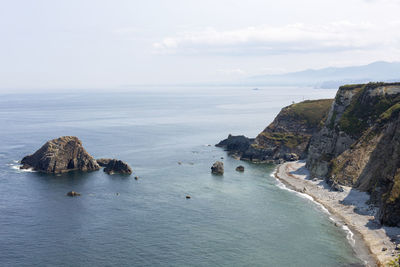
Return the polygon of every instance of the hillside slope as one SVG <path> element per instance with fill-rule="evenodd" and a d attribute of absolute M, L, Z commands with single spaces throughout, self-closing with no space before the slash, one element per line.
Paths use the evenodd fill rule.
<path fill-rule="evenodd" d="M 320 100 L 310 100 L 290 105 L 282 109 L 272 123 L 267 127 L 254 139 L 250 139 L 243 136 L 230 136 L 215 146 L 223 147 L 231 153 L 242 159 L 257 162 L 275 161 L 278 162 L 282 160 L 294 160 L 305 157 L 305 153 L 310 139 L 313 134 L 319 130 L 320 123 L 324 117 L 326 117 L 333 101 L 332 99 L 324 99 Z"/>

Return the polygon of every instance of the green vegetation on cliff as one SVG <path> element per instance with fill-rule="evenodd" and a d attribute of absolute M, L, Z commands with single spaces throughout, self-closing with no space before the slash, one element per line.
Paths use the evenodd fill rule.
<path fill-rule="evenodd" d="M 326 117 L 334 99 L 322 99 L 320 100 L 308 100 L 298 103 L 293 104 L 282 109 L 271 124 L 262 132 L 257 137 L 252 145 L 255 150 L 268 151 L 272 151 L 268 157 L 274 158 L 278 158 L 287 153 L 294 153 L 301 157 L 305 156 L 307 147 L 311 136 L 321 127 L 321 123 Z"/>
<path fill-rule="evenodd" d="M 400 83 L 371 83 L 362 85 L 348 85 L 340 87 L 331 110 L 329 119 L 325 120 L 324 126 L 314 134 L 308 147 L 307 167 L 310 171 L 312 177 L 324 177 L 328 182 L 332 182 L 342 185 L 352 186 L 371 195 L 370 203 L 378 206 L 377 219 L 383 224 L 394 226 L 400 226 L 400 89 Z"/>
<path fill-rule="evenodd" d="M 276 145 L 283 145 L 289 148 L 294 148 L 298 146 L 302 143 L 308 141 L 311 136 L 309 135 L 298 135 L 291 133 L 271 132 L 262 132 L 261 135 L 271 141 Z M 257 145 L 253 147 L 257 148 Z"/>
<path fill-rule="evenodd" d="M 400 111 L 400 103 L 396 103 L 380 115 L 380 122 L 384 122 L 397 115 Z"/>
<path fill-rule="evenodd" d="M 396 202 L 400 197 L 400 172 L 398 172 L 394 177 L 393 181 L 393 185 L 390 191 L 385 194 L 383 194 L 382 198 L 385 199 L 386 197 L 386 203 L 390 204 Z"/>
<path fill-rule="evenodd" d="M 386 94 L 378 95 L 372 98 L 370 97 L 366 97 L 368 90 L 374 89 L 379 87 L 383 88 L 389 84 L 379 83 L 370 83 L 362 85 L 350 85 L 339 87 L 343 90 L 354 90 L 355 95 L 353 97 L 350 104 L 346 109 L 339 122 L 340 129 L 352 136 L 358 137 L 374 122 L 382 116 L 384 116 L 380 119 L 386 119 L 391 116 L 392 112 L 396 111 L 400 108 L 397 106 L 390 110 L 391 107 L 400 101 L 400 96 L 394 97 L 390 97 Z"/>
<path fill-rule="evenodd" d="M 328 112 L 334 99 L 322 99 L 320 100 L 307 100 L 299 103 L 293 104 L 282 110 L 282 115 L 286 115 L 292 117 L 297 120 L 306 122 L 309 127 L 318 127 L 319 124 Z"/>

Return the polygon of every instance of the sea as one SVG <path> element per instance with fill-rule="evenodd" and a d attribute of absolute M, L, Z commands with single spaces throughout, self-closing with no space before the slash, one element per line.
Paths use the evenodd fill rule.
<path fill-rule="evenodd" d="M 334 98 L 336 90 L 299 87 L 268 87 L 262 88 L 234 87 L 149 87 L 130 90 L 92 90 L 34 93 L 1 93 L 0 101 L 0 266 L 362 266 L 362 261 L 356 257 L 348 232 L 334 225 L 327 212 L 311 200 L 285 188 L 273 175 L 276 165 L 244 162 L 229 157 L 224 150 L 213 146 L 230 134 L 254 137 L 267 126 L 284 106 L 307 99 Z M 25 155 L 32 154 L 48 140 L 67 135 L 78 136 L 87 151 L 96 158 L 116 158 L 125 161 L 132 166 L 134 173 L 130 176 L 108 175 L 101 170 L 87 173 L 77 172 L 53 175 L 19 169 L 19 162 Z M 225 172 L 223 176 L 211 175 L 210 168 L 216 160 L 224 162 Z M 80 197 L 69 197 L 65 194 L 71 190 L 81 193 Z M 246 170 L 242 173 L 234 171 L 238 165 L 243 165 Z"/>

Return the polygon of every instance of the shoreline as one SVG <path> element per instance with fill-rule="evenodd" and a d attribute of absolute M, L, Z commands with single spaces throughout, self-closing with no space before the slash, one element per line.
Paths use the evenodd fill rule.
<path fill-rule="evenodd" d="M 396 239 L 400 234 L 400 228 L 396 227 L 382 227 L 376 224 L 374 220 L 374 216 L 376 212 L 376 208 L 369 206 L 365 203 L 369 198 L 369 194 L 347 187 L 343 187 L 344 192 L 339 192 L 331 191 L 328 185 L 322 180 L 310 180 L 308 172 L 305 168 L 305 162 L 303 161 L 281 163 L 276 169 L 274 175 L 277 180 L 281 182 L 291 190 L 310 197 L 315 202 L 328 211 L 330 219 L 334 222 L 335 226 L 340 227 L 346 232 L 347 238 L 352 246 L 355 254 L 359 258 L 364 262 L 366 266 L 385 266 L 396 258 L 399 254 L 395 243 L 391 241 Z"/>

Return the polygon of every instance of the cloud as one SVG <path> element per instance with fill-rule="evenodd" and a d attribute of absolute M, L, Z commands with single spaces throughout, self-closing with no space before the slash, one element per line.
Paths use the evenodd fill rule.
<path fill-rule="evenodd" d="M 118 28 L 113 30 L 113 33 L 120 35 L 125 35 L 134 34 L 140 32 L 138 33 L 142 32 L 142 29 L 130 27 L 126 27 L 122 28 Z"/>
<path fill-rule="evenodd" d="M 363 0 L 364 2 L 371 3 L 387 3 L 396 4 L 400 4 L 400 0 Z"/>
<path fill-rule="evenodd" d="M 362 50 L 369 49 L 380 46 L 384 43 L 396 41 L 400 40 L 400 35 L 396 29 L 399 23 L 392 23 L 383 29 L 370 23 L 353 23 L 346 21 L 341 21 L 323 25 L 318 25 L 292 24 L 278 27 L 270 26 L 263 26 L 251 27 L 227 31 L 219 31 L 213 28 L 209 28 L 201 31 L 185 32 L 179 33 L 174 36 L 167 37 L 158 42 L 154 43 L 153 47 L 156 53 L 209 54 L 247 55 L 301 53 L 325 52 L 334 51 L 342 51 L 362 49 Z M 392 29 L 389 39 L 385 38 L 387 33 Z"/>
<path fill-rule="evenodd" d="M 235 76 L 246 75 L 247 73 L 247 72 L 239 68 L 234 68 L 236 69 L 218 69 L 217 72 L 223 75 L 230 76 Z"/>

